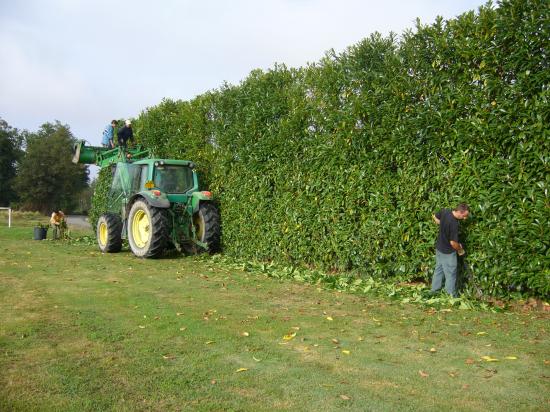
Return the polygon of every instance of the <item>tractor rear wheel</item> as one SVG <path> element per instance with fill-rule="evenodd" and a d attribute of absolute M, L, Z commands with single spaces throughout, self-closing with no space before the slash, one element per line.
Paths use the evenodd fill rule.
<path fill-rule="evenodd" d="M 113 213 L 106 213 L 101 215 L 98 220 L 96 229 L 97 239 L 100 250 L 104 253 L 111 253 L 120 252 L 122 245 L 122 240 L 121 236 L 122 232 L 122 222 L 120 216 Z"/>
<path fill-rule="evenodd" d="M 153 258 L 159 257 L 166 248 L 168 241 L 168 220 L 165 209 L 153 207 L 143 200 L 137 200 L 131 207 L 128 217 L 128 242 L 133 253 L 138 257 Z"/>
<path fill-rule="evenodd" d="M 210 253 L 218 252 L 220 248 L 220 219 L 218 211 L 215 205 L 209 202 L 201 202 L 199 205 L 199 209 L 193 216 L 193 225 L 194 223 L 196 237 L 199 241 L 207 244 L 207 251 Z"/>

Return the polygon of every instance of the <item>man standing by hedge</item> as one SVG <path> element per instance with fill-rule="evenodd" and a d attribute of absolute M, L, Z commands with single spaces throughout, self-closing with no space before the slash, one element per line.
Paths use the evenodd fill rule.
<path fill-rule="evenodd" d="M 457 270 L 457 254 L 462 255 L 465 253 L 463 247 L 458 241 L 458 236 L 459 220 L 466 220 L 469 214 L 469 208 L 467 204 L 461 202 L 454 210 L 448 209 L 443 209 L 432 216 L 433 220 L 439 227 L 439 232 L 436 243 L 436 264 L 432 282 L 431 293 L 437 293 L 443 286 L 443 280 L 445 280 L 445 290 L 453 297 L 457 296 L 456 286 Z"/>

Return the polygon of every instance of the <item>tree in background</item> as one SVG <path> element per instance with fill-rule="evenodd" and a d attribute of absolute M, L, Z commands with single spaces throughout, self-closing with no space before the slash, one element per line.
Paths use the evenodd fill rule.
<path fill-rule="evenodd" d="M 46 214 L 59 209 L 69 212 L 78 207 L 78 201 L 81 191 L 88 187 L 88 170 L 86 166 L 72 163 L 72 149 L 75 139 L 68 126 L 57 121 L 53 123 L 44 123 L 36 133 L 26 133 L 25 137 L 26 143 L 26 153 L 21 163 L 16 181 L 16 188 L 21 201 L 21 205 L 23 209 L 39 211 Z"/>
<path fill-rule="evenodd" d="M 22 137 L 18 130 L 9 126 L 7 122 L 0 118 L 0 206 L 9 206 L 13 201 L 17 200 L 17 194 L 14 188 L 14 182 L 17 171 L 18 163 L 22 155 L 21 147 L 22 141 Z"/>

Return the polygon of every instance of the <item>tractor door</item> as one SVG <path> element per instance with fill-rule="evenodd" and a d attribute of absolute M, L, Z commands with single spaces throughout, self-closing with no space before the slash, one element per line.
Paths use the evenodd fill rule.
<path fill-rule="evenodd" d="M 140 190 L 141 177 L 143 165 L 139 165 L 126 163 L 117 163 L 113 178 L 111 189 L 109 195 L 110 200 L 109 211 L 121 215 L 124 222 L 127 202 L 132 195 Z"/>

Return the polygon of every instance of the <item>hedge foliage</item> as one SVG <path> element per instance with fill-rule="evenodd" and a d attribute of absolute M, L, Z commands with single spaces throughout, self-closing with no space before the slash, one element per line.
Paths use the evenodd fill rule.
<path fill-rule="evenodd" d="M 472 206 L 472 218 L 461 228 L 470 266 L 485 294 L 502 295 L 513 291 L 540 296 L 550 295 L 549 242 L 549 79 L 549 7 L 543 0 L 505 0 L 495 7 L 490 4 L 450 20 L 437 19 L 431 26 L 419 23 L 400 37 L 374 34 L 339 54 L 330 51 L 318 62 L 296 70 L 279 64 L 266 72 L 257 69 L 238 85 L 226 85 L 188 101 L 163 100 L 159 105 L 144 110 L 134 124 L 137 137 L 159 156 L 191 159 L 198 163 L 207 186 L 214 192 L 221 206 L 224 252 L 237 258 L 285 262 L 334 270 L 354 270 L 389 281 L 431 278 L 436 230 L 430 214 L 464 200 Z"/>

